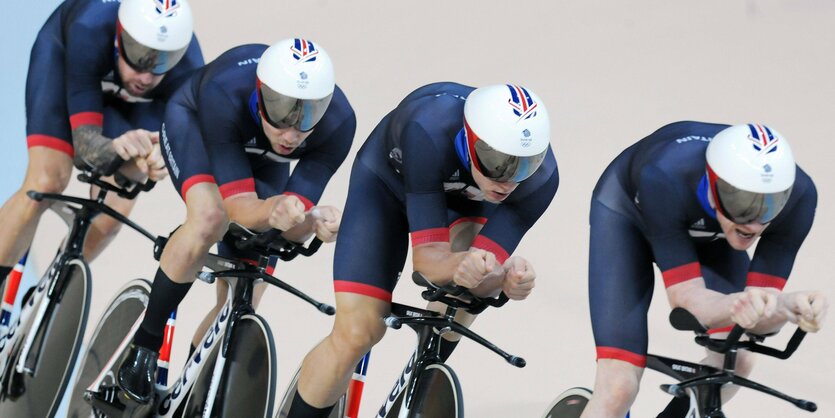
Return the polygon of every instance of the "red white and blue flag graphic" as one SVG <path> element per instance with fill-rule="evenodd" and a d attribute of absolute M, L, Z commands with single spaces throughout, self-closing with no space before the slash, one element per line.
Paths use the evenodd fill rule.
<path fill-rule="evenodd" d="M 538 105 L 533 99 L 528 91 L 524 87 L 516 85 L 507 85 L 511 94 L 511 98 L 507 101 L 512 108 L 515 115 L 519 117 L 519 120 L 528 119 L 536 115 L 536 110 Z"/>
<path fill-rule="evenodd" d="M 749 139 L 752 143 L 753 148 L 763 154 L 774 152 L 776 150 L 779 139 L 773 135 L 771 131 L 767 126 L 758 124 L 748 124 L 750 132 Z"/>
<path fill-rule="evenodd" d="M 179 6 L 179 0 L 154 0 L 156 4 L 155 5 L 157 13 L 162 15 L 167 16 L 174 12 Z"/>
<path fill-rule="evenodd" d="M 315 61 L 317 56 L 319 52 L 316 48 L 313 42 L 299 38 L 294 39 L 294 45 L 290 48 L 293 53 L 293 57 L 300 62 Z"/>

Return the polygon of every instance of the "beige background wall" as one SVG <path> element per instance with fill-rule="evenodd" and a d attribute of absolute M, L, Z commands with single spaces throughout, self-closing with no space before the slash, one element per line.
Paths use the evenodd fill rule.
<path fill-rule="evenodd" d="M 474 328 L 505 349 L 528 359 L 529 367 L 517 370 L 473 343 L 464 343 L 450 360 L 461 376 L 469 417 L 538 417 L 553 397 L 567 387 L 593 384 L 594 347 L 589 325 L 586 284 L 588 200 L 598 175 L 622 149 L 665 123 L 685 119 L 730 123 L 767 122 L 790 139 L 798 161 L 816 182 L 820 196 L 817 221 L 799 255 L 788 290 L 818 288 L 832 296 L 832 272 L 826 264 L 831 250 L 833 195 L 833 109 L 835 62 L 835 3 L 828 1 L 641 1 L 619 2 L 585 1 L 240 1 L 194 0 L 196 29 L 208 61 L 238 43 L 269 42 L 300 35 L 320 42 L 334 58 L 338 82 L 357 111 L 358 127 L 353 152 L 327 189 L 322 204 L 344 204 L 351 158 L 378 120 L 412 89 L 432 81 L 451 80 L 473 85 L 508 82 L 521 83 L 539 93 L 552 114 L 553 142 L 561 174 L 561 185 L 554 203 L 516 251 L 532 260 L 538 272 L 537 288 L 529 300 L 485 313 Z M 792 394 L 819 402 L 819 416 L 834 416 L 833 383 L 835 333 L 832 326 L 809 338 L 794 359 L 784 362 L 764 360 L 753 377 Z M 280 392 L 308 349 L 330 331 L 331 319 L 283 293 L 270 290 L 260 312 L 269 319 L 278 341 Z M 156 267 L 149 243 L 127 230 L 93 266 L 95 302 L 90 316 L 97 319 L 111 295 L 131 277 L 151 277 Z M 373 353 L 361 417 L 373 415 L 410 352 L 414 335 L 407 329 L 390 332 Z M 182 221 L 183 206 L 169 182 L 140 199 L 134 219 L 156 233 L 167 233 Z M 280 266 L 277 275 L 318 297 L 332 302 L 331 271 L 332 245 L 314 258 Z M 672 330 L 665 321 L 668 308 L 659 279 L 651 312 L 651 351 L 699 359 L 700 352 L 688 335 Z M 187 342 L 204 306 L 214 299 L 212 287 L 198 282 L 180 312 L 172 368 L 179 370 L 187 352 Z M 775 399 L 745 391 L 727 409 L 734 416 L 804 416 L 804 412 Z M 666 402 L 656 385 L 670 380 L 648 372 L 632 416 L 653 418 Z M 41 269 L 58 241 L 60 226 L 54 217 L 46 220 L 36 241 Z M 406 280 L 395 290 L 395 301 L 421 304 L 417 288 Z M 356 242 L 373 250 L 375 243 Z"/>

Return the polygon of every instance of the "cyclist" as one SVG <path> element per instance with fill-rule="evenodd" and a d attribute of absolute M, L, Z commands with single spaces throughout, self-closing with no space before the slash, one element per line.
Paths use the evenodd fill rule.
<path fill-rule="evenodd" d="M 518 85 L 495 85 L 476 89 L 455 83 L 435 83 L 420 88 L 410 94 L 381 121 L 360 150 L 353 165 L 344 218 L 336 248 L 334 271 L 337 312 L 333 332 L 307 355 L 302 366 L 297 395 L 292 402 L 289 417 L 326 416 L 346 388 L 355 364 L 386 332 L 382 317 L 390 310 L 391 296 L 407 256 L 409 236 L 413 246 L 413 268 L 437 284 L 457 283 L 484 297 L 502 290 L 512 299 L 526 299 L 534 285 L 535 274 L 531 263 L 520 256 L 510 256 L 527 230 L 531 228 L 552 201 L 558 186 L 557 164 L 549 144 L 550 128 L 547 109 L 534 93 Z M 455 343 L 444 347 L 442 356 L 447 357 Z"/>
<path fill-rule="evenodd" d="M 23 185 L 0 209 L 0 284 L 31 243 L 39 219 L 50 203 L 33 201 L 25 194 L 29 190 L 58 194 L 67 187 L 73 166 L 111 176 L 126 161 L 120 172 L 134 179 L 149 176 L 151 180 L 160 180 L 167 175 L 154 132 L 160 124 L 166 101 L 188 73 L 204 64 L 199 45 L 192 32 L 192 16 L 188 1 L 180 0 L 160 4 L 152 0 L 124 0 L 120 3 L 88 0 L 67 0 L 56 9 L 40 31 L 32 48 L 26 90 L 28 166 Z M 84 252 L 88 260 L 94 258 L 115 235 L 120 224 L 108 216 L 95 219 Z M 133 201 L 108 195 L 108 204 L 125 215 L 132 209 Z"/>
<path fill-rule="evenodd" d="M 166 319 L 185 296 L 203 265 L 208 249 L 224 235 L 230 219 L 254 230 L 281 229 L 288 240 L 302 242 L 314 234 L 325 242 L 335 241 L 341 216 L 340 211 L 333 206 L 316 206 L 328 182 L 349 153 L 356 127 L 355 114 L 341 89 L 335 85 L 333 66 L 328 54 L 318 43 L 298 38 L 283 40 L 271 46 L 255 44 L 239 46 L 227 51 L 195 74 L 176 93 L 167 107 L 161 137 L 168 169 L 175 186 L 187 206 L 186 222 L 171 235 L 162 253 L 145 315 L 116 379 L 123 393 L 134 402 L 147 403 L 152 399 L 157 353 L 162 343 Z M 291 176 L 289 161 L 298 160 Z"/>
<path fill-rule="evenodd" d="M 732 126 L 695 122 L 680 122 L 667 125 L 623 151 L 605 170 L 594 191 L 591 205 L 589 279 L 590 308 L 597 353 L 597 367 L 594 394 L 582 417 L 623 417 L 634 400 L 645 365 L 648 340 L 647 315 L 653 288 L 653 262 L 660 268 L 671 307 L 685 307 L 716 333 L 733 322 L 760 334 L 776 331 L 788 320 L 808 331 L 818 331 L 826 312 L 827 300 L 817 292 L 782 293 L 798 250 L 812 225 L 818 195 L 810 177 L 796 165 L 788 142 L 776 131 L 764 125 L 753 124 Z M 661 416 L 683 416 L 687 409 L 686 401 L 674 401 Z M 740 352 L 737 371 L 744 375 L 751 371 L 752 353 Z M 714 354 L 704 360 L 721 368 L 721 358 Z M 759 241 L 752 260 L 745 252 Z"/>

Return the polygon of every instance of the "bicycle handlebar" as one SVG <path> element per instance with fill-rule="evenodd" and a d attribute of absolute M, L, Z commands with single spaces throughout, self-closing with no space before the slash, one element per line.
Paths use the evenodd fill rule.
<path fill-rule="evenodd" d="M 232 223 L 224 240 L 231 241 L 234 247 L 240 250 L 248 250 L 257 252 L 266 255 L 274 255 L 285 261 L 289 261 L 300 255 L 308 257 L 316 253 L 320 248 L 323 242 L 318 238 L 314 238 L 307 247 L 302 244 L 292 242 L 282 237 L 283 231 L 277 229 L 273 229 L 260 233 L 253 232 L 238 224 Z"/>
<path fill-rule="evenodd" d="M 134 199 L 140 192 L 149 191 L 153 189 L 156 183 L 155 181 L 149 180 L 144 183 L 137 183 L 123 176 L 118 176 L 120 185 L 118 186 L 103 181 L 100 174 L 83 172 L 76 177 L 79 181 L 91 184 L 105 190 L 115 192 L 121 197 L 128 199 Z"/>
<path fill-rule="evenodd" d="M 431 302 L 438 301 L 454 307 L 463 309 L 472 314 L 479 314 L 489 307 L 500 307 L 506 304 L 509 300 L 508 296 L 503 292 L 498 296 L 494 298 L 488 297 L 479 297 L 472 294 L 469 289 L 455 284 L 448 284 L 443 286 L 439 286 L 433 283 L 420 273 L 416 271 L 412 275 L 413 280 L 416 284 L 428 288 L 420 294 L 426 300 Z"/>
<path fill-rule="evenodd" d="M 766 336 L 748 333 L 754 339 L 749 341 L 739 341 L 743 334 L 747 331 L 739 325 L 734 325 L 728 336 L 723 340 L 713 339 L 707 333 L 707 328 L 699 322 L 695 316 L 685 309 L 679 307 L 672 310 L 669 317 L 672 326 L 679 330 L 692 331 L 696 333 L 696 343 L 722 355 L 732 349 L 743 349 L 781 359 L 787 359 L 795 352 L 806 335 L 805 331 L 797 328 L 784 349 L 780 350 L 757 343 L 764 340 Z"/>

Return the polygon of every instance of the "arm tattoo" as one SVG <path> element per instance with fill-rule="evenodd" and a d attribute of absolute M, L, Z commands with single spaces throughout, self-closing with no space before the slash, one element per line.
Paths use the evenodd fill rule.
<path fill-rule="evenodd" d="M 107 176 L 111 175 L 121 166 L 124 161 L 116 152 L 111 144 L 112 140 L 106 137 L 101 134 L 102 128 L 92 125 L 84 125 L 72 130 L 74 153 L 74 162 L 75 166 L 82 170 L 92 171 Z"/>

